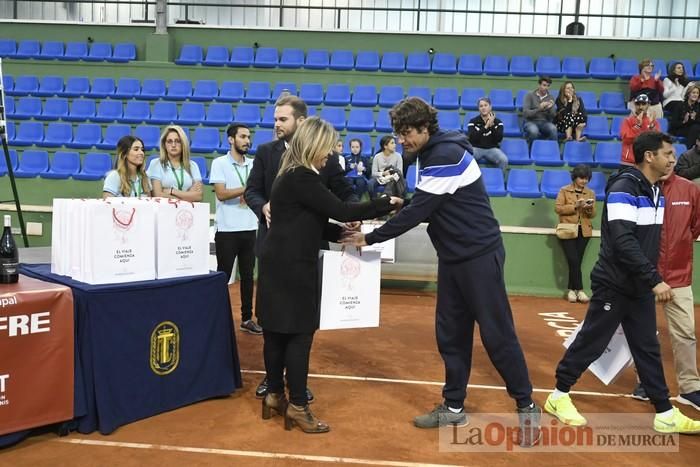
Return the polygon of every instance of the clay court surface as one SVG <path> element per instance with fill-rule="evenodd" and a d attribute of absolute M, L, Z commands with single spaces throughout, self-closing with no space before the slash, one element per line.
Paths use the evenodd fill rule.
<path fill-rule="evenodd" d="M 158 465 L 319 466 L 335 464 L 404 466 L 433 465 L 495 466 L 502 465 L 622 465 L 695 466 L 700 452 L 700 437 L 680 436 L 680 451 L 671 453 L 610 452 L 592 453 L 578 449 L 567 452 L 455 453 L 439 451 L 437 431 L 413 428 L 412 417 L 439 403 L 444 369 L 434 340 L 434 294 L 394 290 L 383 290 L 381 328 L 375 329 L 318 332 L 312 352 L 309 384 L 318 399 L 312 406 L 316 414 L 331 425 L 330 434 L 306 435 L 296 428 L 286 433 L 281 416 L 263 422 L 260 417 L 260 401 L 254 398 L 254 390 L 263 373 L 262 337 L 237 332 L 237 342 L 245 386 L 230 397 L 206 401 L 124 426 L 108 436 L 74 434 L 61 438 L 53 434 L 35 436 L 11 448 L 0 451 L 0 466 Z M 562 340 L 539 313 L 564 312 L 581 321 L 586 306 L 551 298 L 511 297 L 518 333 L 529 367 L 537 403 L 543 404 L 554 383 L 554 369 L 563 352 Z M 629 368 L 616 382 L 606 387 L 587 371 L 574 390 L 605 394 L 572 395 L 581 413 L 646 413 L 651 428 L 653 406 L 624 396 L 635 386 L 634 371 Z M 515 409 L 477 336 L 466 408 L 468 412 L 506 413 Z M 657 313 L 667 380 L 673 397 L 677 391 L 663 311 Z M 231 296 L 237 324 L 240 318 L 237 286 L 231 286 Z M 700 419 L 700 412 L 688 406 L 680 406 L 684 414 Z M 543 425 L 551 422 L 549 415 L 543 415 Z"/>

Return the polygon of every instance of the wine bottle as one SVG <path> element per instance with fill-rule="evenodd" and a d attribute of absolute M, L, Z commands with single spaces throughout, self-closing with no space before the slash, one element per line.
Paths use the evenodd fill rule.
<path fill-rule="evenodd" d="M 11 232 L 11 215 L 4 215 L 4 228 L 2 236 L 0 239 L 0 284 L 6 284 L 18 282 L 19 275 L 18 266 L 18 252 L 16 243 Z"/>

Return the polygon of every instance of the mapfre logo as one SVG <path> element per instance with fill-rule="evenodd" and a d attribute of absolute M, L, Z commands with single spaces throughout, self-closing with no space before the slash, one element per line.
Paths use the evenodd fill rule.
<path fill-rule="evenodd" d="M 50 311 L 43 312 L 33 313 L 29 315 L 22 315 L 0 316 L 0 337 L 5 331 L 9 337 L 23 336 L 24 335 L 51 332 Z"/>
<path fill-rule="evenodd" d="M 7 374 L 0 374 L 0 407 L 9 405 L 10 402 L 6 395 L 7 383 L 11 375 Z"/>
<path fill-rule="evenodd" d="M 179 362 L 180 344 L 180 333 L 178 327 L 172 322 L 166 321 L 157 325 L 151 334 L 150 351 L 150 366 L 153 372 L 159 375 L 166 375 L 174 371 L 177 367 Z"/>
<path fill-rule="evenodd" d="M 6 296 L 4 297 L 0 297 L 0 308 L 4 308 L 8 306 L 16 305 L 18 303 L 17 298 L 16 296 Z"/>

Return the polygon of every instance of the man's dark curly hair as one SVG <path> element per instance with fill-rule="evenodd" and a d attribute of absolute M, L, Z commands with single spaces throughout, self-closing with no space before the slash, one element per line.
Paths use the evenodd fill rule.
<path fill-rule="evenodd" d="M 430 136 L 438 131 L 437 110 L 423 100 L 417 97 L 408 97 L 397 104 L 391 109 L 389 113 L 394 131 L 398 136 L 413 128 L 418 129 L 426 127 Z"/>

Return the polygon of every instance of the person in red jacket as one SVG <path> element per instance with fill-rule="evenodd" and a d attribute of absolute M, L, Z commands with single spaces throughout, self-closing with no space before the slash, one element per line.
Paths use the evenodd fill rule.
<path fill-rule="evenodd" d="M 634 156 L 632 149 L 634 140 L 642 133 L 648 131 L 659 131 L 660 124 L 649 112 L 649 97 L 645 94 L 639 94 L 634 101 L 634 108 L 630 116 L 623 121 L 620 131 L 620 138 L 622 141 L 622 148 L 621 165 L 635 165 Z"/>
<path fill-rule="evenodd" d="M 643 59 L 639 64 L 639 75 L 633 76 L 630 80 L 629 84 L 630 90 L 630 100 L 628 106 L 633 112 L 635 100 L 638 96 L 643 94 L 648 96 L 650 104 L 649 114 L 656 119 L 663 118 L 663 109 L 661 103 L 661 99 L 663 99 L 664 87 L 662 80 L 660 79 L 661 71 L 657 71 L 655 75 L 652 76 L 654 65 L 651 59 Z"/>

